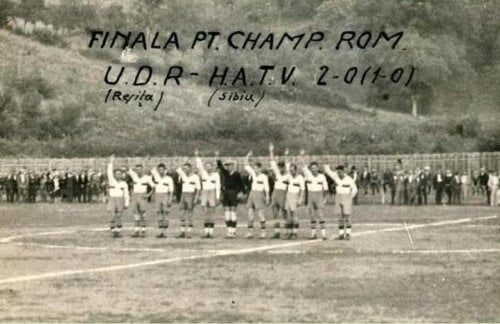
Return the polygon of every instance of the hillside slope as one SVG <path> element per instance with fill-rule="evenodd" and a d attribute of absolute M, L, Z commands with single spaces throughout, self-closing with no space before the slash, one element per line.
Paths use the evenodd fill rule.
<path fill-rule="evenodd" d="M 366 153 L 373 154 L 454 151 L 468 151 L 477 149 L 477 140 L 451 134 L 441 120 L 415 119 L 407 115 L 380 111 L 373 113 L 361 109 L 343 110 L 311 106 L 289 102 L 282 102 L 266 97 L 258 109 L 250 109 L 248 105 L 219 103 L 208 108 L 207 103 L 214 89 L 187 82 L 183 87 L 147 88 L 156 95 L 165 90 L 165 98 L 158 111 L 153 112 L 151 107 L 141 108 L 131 104 L 110 103 L 104 104 L 105 94 L 109 87 L 105 86 L 103 79 L 108 63 L 82 56 L 75 50 L 47 46 L 0 29 L 0 74 L 17 67 L 17 76 L 37 72 L 55 88 L 55 96 L 42 102 L 44 107 L 71 102 L 83 102 L 87 105 L 82 117 L 86 122 L 83 134 L 59 140 L 43 141 L 35 139 L 25 141 L 0 139 L 0 156 L 82 156 L 107 155 L 113 152 L 122 155 L 171 154 L 189 154 L 195 146 L 207 151 L 219 148 L 239 155 L 252 148 L 256 153 L 265 153 L 268 141 L 274 141 L 279 146 L 294 149 L 305 147 L 312 153 L 338 153 L 343 154 Z M 121 90 L 138 91 L 132 88 L 126 89 Z"/>

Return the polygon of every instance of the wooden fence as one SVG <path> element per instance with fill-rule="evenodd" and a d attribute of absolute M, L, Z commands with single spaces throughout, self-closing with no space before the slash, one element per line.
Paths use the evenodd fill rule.
<path fill-rule="evenodd" d="M 356 166 L 360 169 L 366 166 L 371 170 L 382 170 L 393 167 L 398 159 L 401 159 L 404 167 L 409 168 L 429 166 L 432 170 L 449 169 L 456 171 L 471 173 L 471 171 L 476 170 L 483 166 L 487 169 L 500 170 L 500 152 L 484 152 L 482 153 L 461 153 L 394 155 L 331 155 L 307 156 L 306 161 L 316 161 L 320 163 L 328 163 L 334 166 L 341 164 L 349 166 Z M 26 168 L 30 170 L 47 170 L 52 167 L 60 170 L 68 168 L 75 170 L 86 169 L 101 170 L 105 168 L 110 159 L 104 158 L 42 159 L 23 159 L 0 159 L 0 173 L 9 172 L 14 169 Z M 175 168 L 187 161 L 194 163 L 192 157 L 152 157 L 145 162 L 148 167 L 156 165 L 161 162 L 165 163 L 168 168 Z M 117 157 L 114 165 L 124 167 L 142 163 L 143 157 Z M 222 157 L 221 160 L 234 159 L 241 168 L 244 157 Z M 261 161 L 264 166 L 268 165 L 268 157 L 253 157 L 253 161 Z M 203 161 L 214 161 L 214 157 L 204 157 Z M 291 155 L 290 162 L 297 162 L 297 157 Z"/>

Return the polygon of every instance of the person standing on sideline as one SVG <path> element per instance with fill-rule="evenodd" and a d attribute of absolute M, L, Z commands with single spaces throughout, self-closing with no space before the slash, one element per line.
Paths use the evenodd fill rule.
<path fill-rule="evenodd" d="M 220 175 L 214 168 L 213 164 L 210 162 L 206 162 L 205 166 L 199 156 L 199 150 L 197 148 L 194 153 L 195 157 L 195 163 L 201 178 L 201 206 L 205 215 L 204 229 L 205 233 L 203 238 L 214 238 L 215 207 L 219 204 L 221 193 L 221 186 Z"/>
<path fill-rule="evenodd" d="M 489 179 L 489 175 L 486 171 L 484 167 L 481 167 L 480 169 L 479 180 L 479 184 L 482 192 L 486 195 L 487 201 L 488 206 L 491 205 L 491 199 L 490 201 L 491 195 L 489 189 L 488 183 Z"/>
<path fill-rule="evenodd" d="M 426 166 L 423 171 L 418 174 L 418 178 L 419 182 L 418 183 L 417 194 L 418 204 L 421 205 L 427 205 L 428 201 L 428 188 L 430 181 L 431 183 L 430 174 L 430 167 Z"/>
<path fill-rule="evenodd" d="M 264 207 L 270 204 L 270 196 L 269 181 L 267 175 L 262 172 L 262 166 L 260 162 L 255 162 L 253 168 L 249 162 L 249 158 L 253 155 L 250 150 L 245 159 L 245 169 L 251 177 L 251 190 L 249 195 L 247 204 L 248 210 L 248 231 L 246 238 L 253 238 L 253 229 L 255 213 L 256 211 L 259 217 L 261 233 L 260 238 L 266 238 L 266 220 L 264 212 Z"/>
<path fill-rule="evenodd" d="M 461 191 L 461 180 L 459 172 L 455 172 L 454 176 L 453 174 L 452 187 L 452 192 L 453 200 L 452 198 L 453 204 L 459 205 L 460 203 L 461 205 L 461 195 L 460 197 Z"/>
<path fill-rule="evenodd" d="M 497 193 L 499 184 L 499 180 L 498 173 L 495 171 L 490 171 L 489 174 L 489 178 L 488 183 L 487 183 L 490 194 L 490 206 L 495 207 L 500 203 L 497 200 Z"/>
<path fill-rule="evenodd" d="M 341 165 L 337 167 L 335 173 L 331 170 L 329 165 L 325 164 L 325 173 L 335 181 L 336 185 L 335 211 L 339 216 L 339 233 L 338 240 L 350 240 L 351 231 L 352 227 L 351 220 L 353 201 L 354 196 L 356 195 L 358 190 L 354 180 L 345 174 L 344 167 Z"/>
<path fill-rule="evenodd" d="M 323 173 L 319 173 L 319 167 L 317 162 L 313 162 L 308 165 L 305 162 L 305 151 L 301 149 L 300 153 L 302 165 L 302 169 L 306 182 L 308 197 L 307 199 L 308 203 L 308 208 L 311 219 L 311 235 L 309 239 L 313 240 L 317 238 L 316 230 L 318 219 L 320 227 L 322 240 L 327 240 L 326 231 L 326 222 L 324 214 L 324 208 L 326 201 L 326 197 L 328 193 L 328 185 L 326 177 Z"/>
<path fill-rule="evenodd" d="M 404 205 L 405 203 L 405 182 L 404 171 L 400 170 L 398 170 L 395 174 L 394 186 L 395 194 L 395 200 L 398 206 L 399 205 Z"/>
<path fill-rule="evenodd" d="M 237 208 L 239 200 L 239 196 L 245 191 L 241 174 L 236 169 L 235 161 L 230 160 L 223 163 L 219 158 L 219 153 L 217 150 L 215 153 L 217 161 L 216 161 L 218 169 L 222 176 L 221 178 L 222 202 L 224 208 L 227 231 L 226 238 L 231 239 L 235 238 L 237 225 Z"/>
<path fill-rule="evenodd" d="M 462 198 L 462 202 L 463 204 L 467 204 L 468 196 L 469 192 L 470 180 L 466 172 L 462 172 L 460 179 L 461 186 L 460 195 Z"/>
<path fill-rule="evenodd" d="M 109 191 L 108 210 L 111 214 L 110 228 L 112 235 L 112 237 L 117 238 L 121 237 L 123 211 L 129 206 L 129 193 L 127 184 L 122 179 L 122 172 L 118 169 L 113 169 L 114 159 L 114 155 L 112 155 L 107 168 L 108 188 Z"/>
<path fill-rule="evenodd" d="M 434 177 L 433 184 L 435 192 L 435 202 L 438 206 L 442 204 L 442 197 L 444 189 L 444 177 L 441 170 L 439 171 L 438 171 Z"/>

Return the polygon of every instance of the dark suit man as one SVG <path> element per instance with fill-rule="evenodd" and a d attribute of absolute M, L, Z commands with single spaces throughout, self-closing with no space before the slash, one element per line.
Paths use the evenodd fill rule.
<path fill-rule="evenodd" d="M 380 192 L 380 178 L 378 173 L 376 170 L 372 170 L 372 171 L 370 174 L 370 186 L 372 193 L 372 195 L 375 195 L 375 193 L 379 194 Z"/>
<path fill-rule="evenodd" d="M 88 201 L 88 195 L 89 181 L 88 174 L 86 174 L 88 173 L 81 171 L 77 177 L 76 185 L 77 187 L 77 196 L 78 202 L 82 202 L 84 203 Z"/>
<path fill-rule="evenodd" d="M 486 171 L 484 167 L 483 166 L 480 170 L 479 179 L 479 184 L 482 192 L 486 194 L 488 207 L 490 204 L 490 189 L 488 186 L 489 175 Z"/>
<path fill-rule="evenodd" d="M 359 178 L 360 184 L 363 189 L 365 195 L 368 194 L 368 188 L 370 184 L 371 176 L 370 171 L 369 173 L 368 168 L 365 167 L 361 173 L 360 172 Z"/>
<path fill-rule="evenodd" d="M 438 171 L 434 177 L 433 182 L 433 186 L 436 193 L 435 200 L 436 204 L 440 205 L 441 203 L 442 205 L 442 196 L 444 189 L 444 176 L 442 172 L 443 171 Z"/>
<path fill-rule="evenodd" d="M 33 172 L 30 172 L 28 178 L 28 202 L 30 203 L 34 203 L 36 202 L 36 198 L 39 187 L 39 179 L 37 175 Z"/>
<path fill-rule="evenodd" d="M 418 205 L 423 205 L 421 204 L 427 205 L 428 201 L 427 199 L 428 193 L 428 189 L 430 182 L 431 184 L 430 174 L 429 170 L 425 169 L 425 170 L 419 173 L 418 178 L 419 180 L 417 190 L 417 195 Z"/>
<path fill-rule="evenodd" d="M 16 175 L 13 173 L 9 173 L 6 178 L 5 180 L 5 184 L 6 196 L 7 202 L 9 202 L 13 203 L 15 200 L 15 196 L 17 184 Z"/>
<path fill-rule="evenodd" d="M 66 186 L 67 202 L 72 203 L 78 191 L 76 175 L 73 172 L 69 171 L 66 178 Z"/>
<path fill-rule="evenodd" d="M 444 184 L 444 191 L 448 199 L 447 200 L 447 204 L 452 204 L 453 202 L 453 185 L 454 177 L 451 171 L 452 170 L 446 170 L 446 174 L 445 174 L 443 182 Z"/>

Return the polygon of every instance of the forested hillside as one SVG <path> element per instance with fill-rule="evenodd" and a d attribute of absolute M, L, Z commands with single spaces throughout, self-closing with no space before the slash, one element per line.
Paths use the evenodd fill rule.
<path fill-rule="evenodd" d="M 217 148 L 241 154 L 251 147 L 257 153 L 264 153 L 268 140 L 295 149 L 305 146 L 314 153 L 367 154 L 499 150 L 500 72 L 500 3 L 496 1 L 362 1 L 318 0 L 310 1 L 288 0 L 272 1 L 228 0 L 84 1 L 0 0 L 0 156 L 84 156 L 107 155 L 188 154 L 196 147 L 212 150 Z M 96 29 L 153 33 L 157 31 L 176 31 L 182 34 L 193 34 L 198 30 L 247 30 L 257 32 L 309 32 L 319 30 L 335 34 L 345 30 L 404 31 L 402 52 L 397 54 L 384 48 L 374 48 L 370 50 L 308 51 L 241 51 L 236 55 L 230 51 L 134 51 L 139 58 L 136 65 L 147 64 L 157 67 L 179 64 L 204 70 L 223 63 L 230 66 L 266 64 L 295 65 L 301 74 L 313 74 L 312 69 L 323 64 L 345 66 L 412 65 L 418 68 L 417 81 L 407 88 L 376 84 L 368 86 L 343 85 L 322 87 L 307 84 L 297 87 L 284 86 L 267 89 L 268 96 L 260 110 L 248 110 L 228 103 L 208 109 L 206 102 L 213 89 L 194 81 L 183 87 L 166 89 L 165 107 L 155 112 L 117 103 L 104 104 L 102 75 L 108 65 L 118 63 L 121 49 L 87 49 L 90 30 Z"/>

